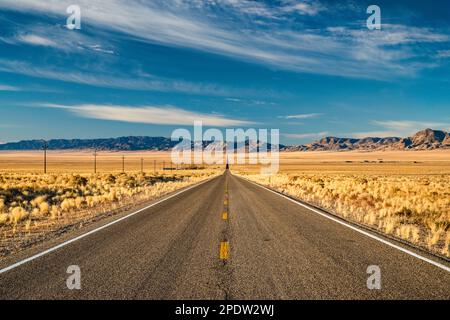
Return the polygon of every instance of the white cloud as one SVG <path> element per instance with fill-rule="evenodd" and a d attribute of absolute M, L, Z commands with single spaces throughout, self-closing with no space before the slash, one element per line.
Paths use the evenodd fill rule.
<path fill-rule="evenodd" d="M 96 52 L 102 54 L 114 55 L 116 54 L 112 45 L 100 37 L 96 37 L 80 32 L 70 32 L 64 27 L 60 25 L 38 25 L 31 28 L 27 26 L 22 27 L 14 36 L 6 37 L 0 37 L 0 41 L 12 45 L 18 45 L 23 44 L 46 47 L 50 47 L 56 49 L 69 53 L 77 52 L 78 53 L 91 53 Z"/>
<path fill-rule="evenodd" d="M 191 7 L 201 8 L 216 7 L 226 8 L 240 13 L 254 17 L 260 17 L 272 19 L 282 19 L 285 15 L 295 13 L 302 15 L 309 15 L 314 16 L 325 9 L 315 0 L 282 0 L 275 5 L 268 4 L 262 1 L 246 0 L 175 0 L 174 2 L 180 7 L 188 8 Z"/>
<path fill-rule="evenodd" d="M 52 47 L 56 47 L 58 46 L 56 42 L 52 41 L 53 40 L 38 35 L 30 34 L 24 34 L 18 36 L 18 41 L 28 44 L 32 45 L 43 46 Z"/>
<path fill-rule="evenodd" d="M 227 101 L 234 102 L 241 102 L 242 100 L 243 99 L 233 98 L 226 98 Z"/>
<path fill-rule="evenodd" d="M 320 5 L 318 1 L 312 0 L 282 0 L 279 4 L 279 6 L 270 8 L 266 7 L 268 12 L 272 12 L 272 16 L 279 17 L 284 16 L 282 15 L 288 14 L 297 13 L 301 15 L 306 15 L 315 16 L 320 12 L 324 10 L 324 7 Z M 247 1 L 250 2 L 256 2 L 254 1 Z"/>
<path fill-rule="evenodd" d="M 14 86 L 0 84 L 0 91 L 21 91 L 22 89 L 18 87 Z"/>
<path fill-rule="evenodd" d="M 315 138 L 322 138 L 328 135 L 329 133 L 325 131 L 326 132 L 310 133 L 291 134 L 284 134 L 282 135 L 288 138 L 300 139 Z"/>
<path fill-rule="evenodd" d="M 302 114 L 292 115 L 284 116 L 280 116 L 277 118 L 288 119 L 309 119 L 321 117 L 324 114 L 320 113 L 311 113 L 309 114 Z"/>
<path fill-rule="evenodd" d="M 115 54 L 116 53 L 112 50 L 104 49 L 101 45 L 95 44 L 96 45 L 91 45 L 88 47 L 95 51 L 103 53 L 111 54 Z"/>
<path fill-rule="evenodd" d="M 201 83 L 195 83 L 181 80 L 161 78 L 149 75 L 145 76 L 136 75 L 134 78 L 131 71 L 126 76 L 115 74 L 107 74 L 102 70 L 98 70 L 92 66 L 89 71 L 74 71 L 61 70 L 43 67 L 37 67 L 20 61 L 0 60 L 0 71 L 5 72 L 17 73 L 33 77 L 50 79 L 86 85 L 110 88 L 134 90 L 145 90 L 167 92 L 180 92 L 190 94 L 225 96 L 236 94 L 250 94 L 255 93 L 250 90 L 238 89 L 224 87 L 213 84 Z"/>
<path fill-rule="evenodd" d="M 432 121 L 422 121 L 400 120 L 388 120 L 386 121 L 373 121 L 374 124 L 387 128 L 393 131 L 406 132 L 415 133 L 420 130 L 428 128 L 437 129 L 448 129 L 450 125 L 449 123 L 438 122 Z"/>
<path fill-rule="evenodd" d="M 285 6 L 281 8 L 282 11 L 290 13 L 291 12 L 297 12 L 303 15 L 309 15 L 314 16 L 316 15 L 320 12 L 324 10 L 324 7 L 317 2 L 315 1 L 304 1 L 306 0 L 301 1 L 293 0 L 285 0 Z"/>
<path fill-rule="evenodd" d="M 359 132 L 348 134 L 350 136 L 355 138 L 378 137 L 382 138 L 387 137 L 407 137 L 412 135 L 416 133 L 421 130 L 429 128 L 439 130 L 450 131 L 450 123 L 427 121 L 396 120 L 390 120 L 380 121 L 376 120 L 371 122 L 372 124 L 377 126 L 381 128 L 381 130 L 368 131 L 364 132 Z"/>
<path fill-rule="evenodd" d="M 223 117 L 225 116 L 198 113 L 171 106 L 147 106 L 137 107 L 114 105 L 104 105 L 88 104 L 72 106 L 57 105 L 51 104 L 46 104 L 41 107 L 56 108 L 66 110 L 82 117 L 95 119 L 115 121 L 137 123 L 164 125 L 193 125 L 195 121 L 202 121 L 204 126 L 223 127 L 247 126 L 253 122 Z"/>
<path fill-rule="evenodd" d="M 438 58 L 450 58 L 450 50 L 442 50 L 437 52 L 439 53 L 437 54 Z"/>
<path fill-rule="evenodd" d="M 425 56 L 419 43 L 449 42 L 449 37 L 432 29 L 398 25 L 385 24 L 380 32 L 372 32 L 364 28 L 333 27 L 326 30 L 296 30 L 279 19 L 280 12 L 300 12 L 311 15 L 318 14 L 322 10 L 317 1 L 299 1 L 289 0 L 281 1 L 281 6 L 269 6 L 255 1 L 221 0 L 189 1 L 179 0 L 151 1 L 147 2 L 135 0 L 79 0 L 83 19 L 88 23 L 106 29 L 127 34 L 144 41 L 179 47 L 186 47 L 229 56 L 254 63 L 264 64 L 295 71 L 361 78 L 392 79 L 392 75 L 399 76 L 411 76 L 423 69 L 437 66 L 435 61 L 418 63 L 414 58 Z M 65 8 L 72 3 L 68 0 L 49 0 L 45 1 L 25 0 L 1 0 L 0 7 L 28 12 L 32 11 L 47 14 L 65 15 Z M 268 28 L 260 28 L 253 15 L 275 19 Z M 222 6 L 221 17 L 207 8 L 211 6 Z"/>

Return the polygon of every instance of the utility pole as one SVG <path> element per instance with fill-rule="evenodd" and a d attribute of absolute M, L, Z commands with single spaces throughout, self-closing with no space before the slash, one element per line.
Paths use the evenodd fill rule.
<path fill-rule="evenodd" d="M 165 161 L 163 161 L 163 168 L 162 169 L 164 174 L 165 166 Z"/>
<path fill-rule="evenodd" d="M 141 171 L 142 175 L 144 171 L 144 160 L 145 159 L 141 158 Z"/>
<path fill-rule="evenodd" d="M 122 173 L 125 173 L 125 157 L 123 154 L 122 159 Z"/>
<path fill-rule="evenodd" d="M 156 160 L 154 160 L 153 163 L 153 169 L 155 170 L 153 170 L 155 174 L 156 172 Z"/>
<path fill-rule="evenodd" d="M 95 147 L 94 152 L 94 174 L 98 173 L 97 172 L 97 150 Z"/>
<path fill-rule="evenodd" d="M 47 155 L 48 145 L 47 141 L 43 140 L 43 144 L 42 148 L 44 151 L 44 174 L 47 174 Z"/>

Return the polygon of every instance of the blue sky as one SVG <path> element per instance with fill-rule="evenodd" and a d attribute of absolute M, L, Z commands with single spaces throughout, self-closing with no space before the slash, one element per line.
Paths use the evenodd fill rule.
<path fill-rule="evenodd" d="M 0 5 L 0 142 L 28 139 L 113 137 L 127 135 L 169 136 L 175 128 L 192 126 L 194 120 L 202 120 L 208 126 L 224 128 L 247 127 L 280 129 L 282 143 L 293 144 L 306 143 L 326 135 L 359 137 L 370 136 L 405 136 L 427 127 L 450 130 L 450 1 L 369 1 L 283 0 L 276 1 L 224 0 L 77 0 L 1 0 Z M 65 26 L 68 6 L 75 3 L 81 7 L 81 30 L 68 30 Z M 369 30 L 366 25 L 367 7 L 375 3 L 381 8 L 382 30 Z"/>

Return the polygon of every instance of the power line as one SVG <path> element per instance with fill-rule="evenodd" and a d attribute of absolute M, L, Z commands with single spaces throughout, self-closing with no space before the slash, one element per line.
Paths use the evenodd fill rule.
<path fill-rule="evenodd" d="M 43 140 L 43 144 L 42 148 L 44 151 L 44 174 L 47 174 L 47 151 L 49 147 L 47 141 Z"/>
<path fill-rule="evenodd" d="M 98 173 L 97 172 L 97 150 L 95 147 L 94 152 L 94 174 Z"/>

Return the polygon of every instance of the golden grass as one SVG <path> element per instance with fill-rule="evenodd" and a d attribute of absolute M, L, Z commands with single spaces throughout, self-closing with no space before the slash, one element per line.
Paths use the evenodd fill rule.
<path fill-rule="evenodd" d="M 271 177 L 259 174 L 259 168 L 255 166 L 251 167 L 237 166 L 232 169 L 240 175 L 331 211 L 347 219 L 361 223 L 446 256 L 450 256 L 450 150 L 435 152 L 380 152 L 368 153 L 354 152 L 294 153 L 281 155 L 281 173 Z"/>
<path fill-rule="evenodd" d="M 139 172 L 141 169 L 141 159 L 144 159 L 144 171 L 149 172 L 162 171 L 163 167 L 167 169 L 171 167 L 177 169 L 176 165 L 171 163 L 171 153 L 162 151 L 122 152 L 106 151 L 97 153 L 97 173 L 118 173 L 122 172 L 122 156 L 125 156 L 125 172 Z M 94 172 L 94 158 L 93 151 L 55 151 L 49 150 L 47 156 L 47 165 L 48 173 L 78 173 L 82 174 Z M 0 151 L 0 172 L 6 172 L 43 173 L 43 151 Z M 183 166 L 183 168 L 188 168 L 188 166 Z"/>
<path fill-rule="evenodd" d="M 232 171 L 330 210 L 346 218 L 376 228 L 381 231 L 450 257 L 450 150 L 430 151 L 324 152 L 280 152 L 280 174 L 270 178 L 259 175 L 260 165 L 231 165 Z M 0 248 L 11 245 L 11 239 L 21 241 L 39 234 L 60 229 L 68 225 L 83 222 L 123 206 L 150 199 L 221 172 L 221 167 L 212 167 L 208 170 L 194 170 L 162 171 L 163 165 L 170 168 L 170 152 L 99 152 L 97 160 L 98 175 L 93 175 L 93 151 L 66 151 L 62 152 L 48 151 L 48 175 L 42 175 L 42 152 L 0 152 L 0 237 L 2 244 Z M 144 158 L 144 175 L 139 174 L 141 158 Z M 125 155 L 125 166 L 126 174 L 122 174 L 122 155 Z M 156 172 L 153 167 L 156 160 Z"/>
<path fill-rule="evenodd" d="M 430 151 L 388 151 L 366 152 L 359 151 L 343 152 L 280 152 L 280 172 L 287 173 L 307 173 L 326 172 L 331 174 L 354 173 L 381 174 L 380 173 L 413 175 L 418 174 L 450 174 L 450 150 L 434 150 Z M 260 165 L 235 165 L 231 167 L 235 170 L 256 173 L 260 172 Z"/>
<path fill-rule="evenodd" d="M 33 173 L 0 173 L 0 255 L 4 255 L 13 250 L 20 249 L 23 243 L 63 229 L 68 226 L 88 222 L 100 215 L 110 213 L 118 209 L 139 204 L 216 175 L 221 172 L 216 170 L 182 170 L 174 172 L 162 172 L 154 174 L 128 173 L 71 174 L 49 174 L 45 175 Z"/>

